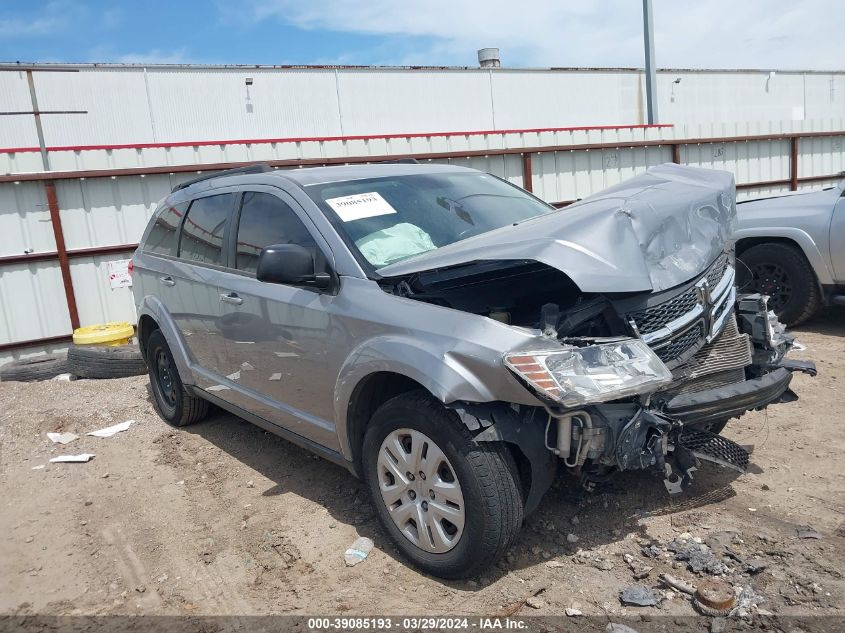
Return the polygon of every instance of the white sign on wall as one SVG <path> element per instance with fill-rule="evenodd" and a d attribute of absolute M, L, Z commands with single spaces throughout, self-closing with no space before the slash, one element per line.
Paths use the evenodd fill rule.
<path fill-rule="evenodd" d="M 128 269 L 129 259 L 123 260 L 116 260 L 108 262 L 109 281 L 112 289 L 128 287 L 132 287 L 132 279 Z"/>

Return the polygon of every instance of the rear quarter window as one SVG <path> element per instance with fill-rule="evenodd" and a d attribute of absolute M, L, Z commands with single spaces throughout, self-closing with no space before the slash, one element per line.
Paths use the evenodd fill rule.
<path fill-rule="evenodd" d="M 165 205 L 156 212 L 155 220 L 143 247 L 144 252 L 161 255 L 176 256 L 177 252 L 177 244 L 176 239 L 178 228 L 188 207 L 188 202 L 171 205 Z"/>
<path fill-rule="evenodd" d="M 179 257 L 193 262 L 217 265 L 223 265 L 223 252 L 225 227 L 235 199 L 235 194 L 228 193 L 200 198 L 193 201 L 189 209 L 183 225 L 180 238 Z"/>

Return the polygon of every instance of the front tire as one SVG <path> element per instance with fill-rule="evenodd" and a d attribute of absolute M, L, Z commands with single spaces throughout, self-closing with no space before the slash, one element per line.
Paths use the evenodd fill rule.
<path fill-rule="evenodd" d="M 164 336 L 160 330 L 155 330 L 150 336 L 147 345 L 147 361 L 152 390 L 156 407 L 161 417 L 172 426 L 180 427 L 197 422 L 205 417 L 209 408 L 208 402 L 187 392 L 180 378 L 171 352 Z"/>
<path fill-rule="evenodd" d="M 523 501 L 515 463 L 506 446 L 495 442 L 477 442 L 456 415 L 424 390 L 399 395 L 382 405 L 373 416 L 365 434 L 362 453 L 364 478 L 381 522 L 404 556 L 420 569 L 437 577 L 453 579 L 474 576 L 498 560 L 520 529 L 523 516 Z"/>
<path fill-rule="evenodd" d="M 774 242 L 755 245 L 743 253 L 738 259 L 746 266 L 738 265 L 738 285 L 743 292 L 758 292 L 769 296 L 769 306 L 776 314 L 781 322 L 789 326 L 799 325 L 813 316 L 821 308 L 822 301 L 816 278 L 812 268 L 800 250 L 788 244 Z"/>

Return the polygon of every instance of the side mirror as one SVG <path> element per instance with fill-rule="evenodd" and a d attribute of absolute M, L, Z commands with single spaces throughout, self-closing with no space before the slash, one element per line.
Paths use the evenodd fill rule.
<path fill-rule="evenodd" d="M 268 246 L 262 249 L 259 256 L 256 276 L 259 281 L 289 285 L 312 287 L 321 289 L 328 288 L 332 282 L 331 276 L 326 273 L 317 273 L 315 269 L 314 257 L 308 249 L 296 244 L 280 244 Z"/>

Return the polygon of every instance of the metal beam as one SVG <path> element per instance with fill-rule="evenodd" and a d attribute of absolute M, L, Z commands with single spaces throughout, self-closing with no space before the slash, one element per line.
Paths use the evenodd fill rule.
<path fill-rule="evenodd" d="M 68 311 L 72 329 L 75 330 L 80 327 L 80 323 L 71 274 L 68 255 L 64 238 L 55 184 L 53 181 L 46 181 L 44 185 L 56 247 Z"/>
<path fill-rule="evenodd" d="M 39 145 L 39 149 L 41 154 L 43 167 L 44 171 L 50 171 L 50 165 L 40 116 L 40 110 L 38 104 L 33 74 L 31 70 L 27 70 L 26 72 L 31 102 Z"/>
<path fill-rule="evenodd" d="M 656 88 L 656 72 L 653 27 L 653 19 L 652 0 L 643 0 L 643 18 L 645 61 L 646 97 L 647 109 L 647 122 L 654 125 L 658 120 L 658 110 Z"/>

